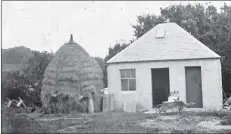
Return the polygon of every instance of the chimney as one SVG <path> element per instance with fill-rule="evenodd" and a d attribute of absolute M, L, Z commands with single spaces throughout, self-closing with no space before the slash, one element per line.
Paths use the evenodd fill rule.
<path fill-rule="evenodd" d="M 170 23 L 170 19 L 168 17 L 168 19 L 163 22 L 165 23 Z"/>

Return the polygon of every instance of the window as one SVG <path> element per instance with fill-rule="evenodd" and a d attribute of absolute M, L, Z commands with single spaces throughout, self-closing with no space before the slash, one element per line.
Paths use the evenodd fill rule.
<path fill-rule="evenodd" d="M 120 70 L 121 80 L 121 90 L 124 91 L 135 91 L 136 89 L 136 78 L 135 69 L 122 69 Z"/>
<path fill-rule="evenodd" d="M 155 37 L 158 38 L 164 38 L 165 36 L 166 29 L 164 28 L 161 28 L 157 29 Z"/>

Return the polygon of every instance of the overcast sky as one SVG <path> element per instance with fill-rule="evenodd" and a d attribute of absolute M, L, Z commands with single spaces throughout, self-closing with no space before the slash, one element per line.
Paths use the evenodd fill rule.
<path fill-rule="evenodd" d="M 166 7 L 172 4 L 180 4 L 178 3 L 186 4 L 190 1 L 148 1 L 144 2 L 138 1 L 112 1 L 114 2 L 106 1 L 53 1 L 29 1 L 25 2 L 21 1 L 16 2 L 14 1 L 3 1 L 2 4 L 2 48 L 9 48 L 22 45 L 33 50 L 44 51 L 51 51 L 56 52 L 64 43 L 68 42 L 71 34 L 74 36 L 74 41 L 81 45 L 91 56 L 98 56 L 104 58 L 106 55 L 110 46 L 114 46 L 116 42 L 127 42 L 135 37 L 133 35 L 134 30 L 131 25 L 136 24 L 137 16 L 143 14 L 143 13 L 160 14 L 160 7 Z M 224 1 L 211 1 L 212 4 L 219 8 L 224 5 Z M 226 4 L 231 5 L 230 0 Z M 201 2 L 200 3 L 204 4 L 207 2 Z M 198 2 L 190 2 L 194 4 Z"/>

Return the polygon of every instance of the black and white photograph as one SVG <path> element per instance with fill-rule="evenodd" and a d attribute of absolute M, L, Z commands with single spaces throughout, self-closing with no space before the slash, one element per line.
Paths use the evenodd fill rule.
<path fill-rule="evenodd" d="M 8 133 L 231 133 L 231 1 L 76 1 L 9 1 L 3 0 L 1 4 L 1 133 Z"/>

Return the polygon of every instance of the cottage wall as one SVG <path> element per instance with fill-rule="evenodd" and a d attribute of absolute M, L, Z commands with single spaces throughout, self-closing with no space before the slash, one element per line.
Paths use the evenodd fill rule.
<path fill-rule="evenodd" d="M 127 63 L 109 64 L 107 69 L 108 73 L 108 87 L 109 93 L 114 94 L 115 100 L 115 109 L 122 109 L 124 102 L 127 104 L 136 103 L 136 111 L 150 109 L 152 109 L 152 90 L 151 69 L 154 68 L 162 68 L 169 67 L 170 88 L 170 92 L 177 90 L 179 91 L 179 99 L 186 102 L 186 91 L 185 70 L 185 66 L 201 66 L 202 90 L 203 108 L 214 109 L 222 109 L 222 87 L 221 68 L 220 59 L 204 59 L 202 60 L 193 60 L 171 61 L 165 61 L 147 62 Z M 136 69 L 136 91 L 121 91 L 120 69 L 132 69 Z"/>

